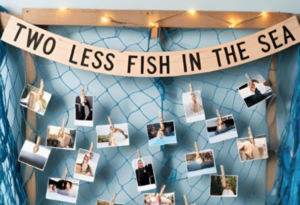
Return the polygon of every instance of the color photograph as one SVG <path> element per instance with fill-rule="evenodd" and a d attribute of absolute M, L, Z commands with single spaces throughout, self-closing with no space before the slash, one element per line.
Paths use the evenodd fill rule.
<path fill-rule="evenodd" d="M 237 197 L 238 193 L 238 176 L 236 175 L 225 175 L 223 179 L 222 175 L 211 175 L 210 178 L 210 196 L 215 197 Z"/>
<path fill-rule="evenodd" d="M 183 93 L 182 97 L 183 99 L 183 104 L 185 112 L 186 118 L 186 122 L 190 122 L 189 123 L 198 121 L 205 120 L 205 114 L 201 97 L 201 95 L 200 91 L 195 91 L 193 92 L 189 92 Z"/>
<path fill-rule="evenodd" d="M 248 137 L 246 138 L 237 139 L 237 143 L 240 159 L 242 162 L 261 159 L 266 159 L 268 158 L 268 154 L 267 141 L 266 135 L 258 135 L 260 136 L 255 136 L 252 138 Z"/>
<path fill-rule="evenodd" d="M 165 122 L 162 122 L 163 126 L 162 128 L 160 123 L 147 124 L 147 131 L 149 142 L 149 146 L 165 145 L 170 144 L 177 144 L 177 140 L 176 135 L 174 121 L 169 121 Z"/>
<path fill-rule="evenodd" d="M 20 105 L 33 111 L 41 115 L 44 115 L 46 111 L 48 104 L 51 98 L 51 94 L 44 91 L 43 92 L 44 84 L 41 84 L 41 87 L 39 88 L 34 87 L 29 84 L 28 83 L 25 87 L 20 101 Z"/>
<path fill-rule="evenodd" d="M 157 193 L 147 193 L 145 194 L 144 195 L 144 205 L 175 205 L 175 193 L 163 193 L 160 198 Z"/>
<path fill-rule="evenodd" d="M 192 177 L 201 175 L 214 173 L 218 172 L 216 170 L 215 160 L 214 157 L 213 150 L 203 150 L 205 151 L 200 151 L 198 155 L 196 152 L 190 153 L 185 154 L 186 163 L 187 167 L 187 175 L 188 177 Z"/>
<path fill-rule="evenodd" d="M 254 79 L 247 83 L 246 83 L 238 88 L 238 90 L 245 103 L 248 106 L 246 107 L 250 107 L 254 105 L 273 96 L 273 92 L 268 81 L 264 79 L 261 75 L 259 75 L 254 78 Z"/>
<path fill-rule="evenodd" d="M 120 146 L 128 146 L 130 145 L 128 129 L 128 124 L 126 123 L 124 123 L 122 124 L 104 125 L 100 126 L 96 126 L 97 138 L 97 148 L 115 147 Z"/>
<path fill-rule="evenodd" d="M 135 172 L 138 189 L 139 192 L 154 189 L 156 189 L 156 185 L 155 174 L 153 166 L 152 157 L 150 156 L 148 157 L 147 157 L 135 159 L 132 161 L 132 165 L 133 169 Z"/>
<path fill-rule="evenodd" d="M 111 205 L 110 201 L 106 201 L 98 199 L 97 201 L 97 205 Z M 120 203 L 115 203 L 114 201 L 113 205 L 125 205 Z"/>
<path fill-rule="evenodd" d="M 71 178 L 67 178 L 66 180 L 58 178 L 49 178 L 48 181 L 48 186 L 46 195 L 46 199 L 54 200 L 64 202 L 73 203 L 75 204 L 77 200 L 78 193 L 79 187 L 79 180 L 76 180 Z"/>
<path fill-rule="evenodd" d="M 77 96 L 75 100 L 75 125 L 84 126 L 93 126 L 93 96 L 87 96 L 81 97 L 83 96 Z"/>
<path fill-rule="evenodd" d="M 219 118 L 215 118 L 207 120 L 206 119 L 207 131 L 210 144 L 211 143 L 215 143 L 234 138 L 238 137 L 238 135 L 236 127 L 234 120 L 233 115 L 226 115 L 228 116 L 223 116 Z"/>
<path fill-rule="evenodd" d="M 47 147 L 51 147 L 59 149 L 72 150 L 76 150 L 76 136 L 77 132 L 76 129 L 72 129 L 68 128 L 53 126 L 48 126 L 47 133 L 47 138 L 46 145 Z"/>
<path fill-rule="evenodd" d="M 50 154 L 51 151 L 52 150 L 44 146 L 40 145 L 38 150 L 35 154 L 33 150 L 36 146 L 36 144 L 28 140 L 26 140 L 23 145 L 23 146 L 19 155 L 18 161 L 22 163 L 26 164 L 42 171 L 44 170 L 46 164 Z"/>
<path fill-rule="evenodd" d="M 100 155 L 96 153 L 91 152 L 90 154 L 88 150 L 80 149 L 79 149 L 77 158 L 73 177 L 77 179 L 83 180 L 86 181 L 93 182 L 95 177 L 96 171 L 97 166 Z"/>

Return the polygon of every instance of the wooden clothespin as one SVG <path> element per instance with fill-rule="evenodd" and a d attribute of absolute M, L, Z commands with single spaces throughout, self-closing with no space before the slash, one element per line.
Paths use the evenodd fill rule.
<path fill-rule="evenodd" d="M 252 81 L 248 74 L 246 72 L 245 75 L 249 82 L 251 82 Z"/>
<path fill-rule="evenodd" d="M 187 199 L 185 195 L 183 195 L 183 197 L 185 205 L 189 205 Z"/>
<path fill-rule="evenodd" d="M 85 90 L 83 86 L 82 85 L 81 92 L 81 96 L 84 97 L 85 95 Z"/>
<path fill-rule="evenodd" d="M 163 185 L 161 188 L 159 195 L 160 197 L 162 195 L 166 186 L 167 185 Z"/>
<path fill-rule="evenodd" d="M 115 195 L 112 195 L 110 203 L 110 205 L 114 205 Z"/>
<path fill-rule="evenodd" d="M 110 125 L 113 125 L 112 122 L 111 118 L 108 116 L 107 117 L 108 121 Z"/>
<path fill-rule="evenodd" d="M 196 159 L 200 157 L 200 154 L 199 149 L 196 141 L 194 144 L 195 145 L 196 155 Z"/>
<path fill-rule="evenodd" d="M 225 187 L 226 187 L 226 184 L 225 173 L 223 165 L 220 165 L 221 173 L 222 177 L 222 181 L 220 182 L 222 182 L 222 186 Z"/>
<path fill-rule="evenodd" d="M 216 109 L 216 113 L 219 119 L 220 117 L 221 119 L 221 117 L 220 113 L 218 109 Z"/>
<path fill-rule="evenodd" d="M 92 152 L 94 144 L 95 143 L 91 142 L 89 150 L 89 155 L 91 159 L 93 156 L 93 152 Z"/>
<path fill-rule="evenodd" d="M 138 157 L 140 160 L 141 156 L 139 150 L 136 151 L 137 155 L 137 159 Z"/>
<path fill-rule="evenodd" d="M 163 119 L 161 111 L 159 111 L 158 115 L 160 123 L 161 130 L 164 130 L 165 126 L 164 127 Z"/>
<path fill-rule="evenodd" d="M 43 79 L 41 79 L 39 92 L 43 93 L 44 85 L 44 83 Z"/>
<path fill-rule="evenodd" d="M 252 131 L 251 130 L 250 126 L 248 126 L 248 133 L 250 138 L 253 139 Z"/>
<path fill-rule="evenodd" d="M 189 83 L 190 92 L 193 93 L 193 87 L 191 83 Z"/>
<path fill-rule="evenodd" d="M 65 170 L 64 174 L 62 178 L 64 180 L 66 180 L 67 175 L 68 171 L 66 167 Z"/>
<path fill-rule="evenodd" d="M 157 23 L 152 23 L 150 24 L 151 28 L 151 39 L 157 39 L 159 35 L 159 24 Z"/>
<path fill-rule="evenodd" d="M 41 140 L 41 137 L 39 136 L 38 135 L 36 144 L 33 149 L 33 153 L 37 153 L 39 149 L 39 145 Z"/>

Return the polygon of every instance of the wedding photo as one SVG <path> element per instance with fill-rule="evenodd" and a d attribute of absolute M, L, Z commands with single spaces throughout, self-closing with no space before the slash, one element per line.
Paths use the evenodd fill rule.
<path fill-rule="evenodd" d="M 41 88 L 37 88 L 28 84 L 27 84 L 24 89 L 20 102 L 20 105 L 33 111 L 41 115 L 44 115 L 46 111 L 47 107 L 52 95 L 51 94 L 44 91 L 43 90 L 44 86 L 45 85 L 41 84 Z"/>
<path fill-rule="evenodd" d="M 19 155 L 18 161 L 22 163 L 26 164 L 42 171 L 43 171 L 48 160 L 51 150 L 51 149 L 41 145 L 40 144 L 38 150 L 35 154 L 33 150 L 36 146 L 36 144 L 28 140 L 27 139 L 24 143 Z"/>
<path fill-rule="evenodd" d="M 110 201 L 106 201 L 98 199 L 97 201 L 97 205 L 111 205 Z M 125 205 L 120 203 L 115 203 L 114 201 L 113 205 Z"/>
<path fill-rule="evenodd" d="M 58 148 L 56 149 L 75 150 L 76 148 L 76 136 L 77 132 L 76 129 L 72 129 L 68 128 L 53 126 L 48 126 L 47 133 L 47 137 L 46 146 L 49 147 Z"/>
<path fill-rule="evenodd" d="M 157 193 L 147 193 L 145 194 L 144 195 L 144 205 L 175 205 L 175 193 L 163 193 L 160 198 Z"/>
<path fill-rule="evenodd" d="M 238 176 L 236 175 L 225 175 L 223 179 L 222 175 L 211 175 L 210 178 L 210 196 L 215 197 L 237 197 L 238 193 Z"/>
<path fill-rule="evenodd" d="M 206 119 L 207 131 L 210 144 L 211 143 L 215 143 L 234 138 L 238 137 L 238 135 L 236 127 L 234 120 L 233 115 L 226 115 L 228 116 L 223 116 L 219 118 L 215 118 L 207 120 Z"/>
<path fill-rule="evenodd" d="M 97 140 L 97 148 L 115 147 L 120 146 L 128 146 L 130 145 L 128 129 L 128 124 L 126 123 L 122 123 L 124 124 L 120 124 L 106 125 L 96 126 Z"/>
<path fill-rule="evenodd" d="M 87 96 L 81 97 L 83 96 L 77 96 L 75 100 L 75 125 L 84 126 L 93 126 L 93 96 Z"/>
<path fill-rule="evenodd" d="M 150 155 L 149 157 L 145 157 L 132 160 L 132 165 L 133 169 L 135 172 L 138 189 L 139 192 L 154 189 L 156 189 L 156 185 L 155 174 L 153 166 L 152 158 Z"/>
<path fill-rule="evenodd" d="M 184 108 L 186 117 L 186 122 L 190 123 L 193 122 L 204 120 L 205 120 L 205 114 L 201 97 L 201 95 L 200 91 L 195 91 L 193 92 L 187 92 L 182 94 L 183 104 Z"/>
<path fill-rule="evenodd" d="M 147 131 L 149 142 L 149 146 L 153 146 L 171 144 L 177 144 L 177 139 L 175 129 L 174 121 L 168 121 L 162 123 L 163 127 L 162 128 L 160 123 L 147 124 Z"/>
<path fill-rule="evenodd" d="M 251 82 L 246 83 L 238 88 L 238 90 L 245 103 L 248 106 L 246 107 L 250 107 L 254 105 L 273 96 L 273 92 L 268 81 L 264 79 L 260 74 L 253 79 L 252 78 Z"/>
<path fill-rule="evenodd" d="M 96 153 L 91 152 L 90 154 L 88 150 L 80 149 L 79 149 L 75 167 L 73 178 L 74 176 L 74 178 L 86 181 L 93 182 L 95 177 L 97 165 L 100 157 L 100 155 Z"/>
<path fill-rule="evenodd" d="M 268 158 L 268 154 L 267 141 L 266 135 L 259 135 L 252 138 L 249 138 L 251 137 L 237 139 L 237 143 L 240 159 L 242 162 L 260 159 L 266 159 Z"/>
<path fill-rule="evenodd" d="M 214 150 L 205 150 L 199 152 L 199 156 L 196 152 L 190 153 L 185 154 L 186 163 L 187 167 L 187 175 L 188 177 L 192 177 L 206 174 L 215 173 L 217 172 L 215 162 L 213 151 Z"/>
<path fill-rule="evenodd" d="M 46 199 L 54 200 L 59 201 L 71 203 L 76 203 L 78 194 L 79 186 L 79 180 L 77 180 L 70 178 L 65 179 L 55 178 L 49 178 L 48 181 L 48 186 L 46 195 Z"/>

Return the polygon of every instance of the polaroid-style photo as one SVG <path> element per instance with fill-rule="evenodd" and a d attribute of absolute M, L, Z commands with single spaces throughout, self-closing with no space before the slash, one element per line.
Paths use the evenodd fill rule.
<path fill-rule="evenodd" d="M 51 94 L 44 91 L 43 90 L 44 85 L 41 85 L 41 88 L 37 88 L 28 84 L 27 84 L 24 89 L 23 92 L 22 97 L 21 95 L 20 105 L 33 111 L 41 115 L 44 115 L 46 111 L 47 107 L 52 95 Z"/>
<path fill-rule="evenodd" d="M 79 186 L 79 180 L 76 180 L 72 178 L 67 178 L 66 180 L 59 178 L 49 178 L 48 181 L 48 186 L 46 195 L 46 199 L 54 200 L 72 203 L 76 203 L 78 194 Z"/>
<path fill-rule="evenodd" d="M 122 124 L 104 125 L 100 126 L 96 126 L 97 138 L 97 148 L 113 147 L 120 146 L 128 146 L 130 145 L 128 129 L 128 124 L 126 123 L 124 123 Z"/>
<path fill-rule="evenodd" d="M 174 121 L 166 121 L 168 122 L 163 122 L 164 127 L 162 129 L 159 121 L 158 123 L 148 124 L 147 126 L 147 130 L 149 141 L 149 145 L 152 146 L 162 145 L 171 144 L 177 144 L 177 140 L 176 135 Z"/>
<path fill-rule="evenodd" d="M 154 193 L 147 193 L 145 194 L 144 195 L 144 205 L 160 205 L 159 201 L 158 194 Z M 161 196 L 161 204 L 166 205 L 175 205 L 175 194 L 174 192 L 172 193 L 163 193 Z"/>
<path fill-rule="evenodd" d="M 98 199 L 97 201 L 97 205 L 111 205 L 110 201 L 106 201 Z M 122 203 L 115 203 L 114 201 L 114 205 L 125 205 Z"/>
<path fill-rule="evenodd" d="M 260 136 L 255 136 L 252 138 L 249 137 L 237 139 L 237 143 L 240 159 L 242 162 L 261 159 L 266 159 L 268 158 L 268 154 L 267 141 L 266 135 L 258 135 Z"/>
<path fill-rule="evenodd" d="M 237 197 L 238 195 L 238 176 L 236 175 L 225 175 L 225 182 L 223 185 L 222 180 L 222 175 L 211 175 L 210 178 L 210 196 L 215 197 Z"/>
<path fill-rule="evenodd" d="M 266 81 L 260 74 L 253 79 L 252 78 L 251 82 L 246 83 L 238 88 L 238 90 L 245 103 L 248 106 L 246 107 L 250 107 L 256 104 L 273 96 L 273 92 L 270 86 L 268 81 Z"/>
<path fill-rule="evenodd" d="M 68 128 L 53 126 L 48 126 L 47 133 L 47 137 L 46 146 L 60 149 L 72 150 L 76 150 L 76 140 L 77 130 Z"/>
<path fill-rule="evenodd" d="M 139 192 L 154 189 L 156 189 L 156 184 L 155 173 L 154 171 L 152 157 L 150 156 L 146 157 L 145 157 L 132 160 L 132 165 L 133 169 L 135 172 L 138 189 Z"/>
<path fill-rule="evenodd" d="M 185 154 L 185 156 L 187 167 L 187 175 L 188 177 L 192 177 L 201 175 L 215 173 L 217 172 L 215 162 L 213 150 L 206 150 L 198 152 L 200 153 L 198 157 L 196 152 L 190 153 Z"/>
<path fill-rule="evenodd" d="M 182 97 L 183 99 L 183 104 L 185 112 L 186 118 L 186 122 L 190 123 L 193 122 L 204 120 L 205 120 L 205 114 L 201 97 L 201 95 L 200 91 L 195 91 L 193 92 L 189 92 L 183 93 Z"/>
<path fill-rule="evenodd" d="M 206 121 L 208 136 L 210 144 L 211 143 L 215 143 L 219 142 L 238 137 L 238 135 L 236 127 L 234 120 L 233 115 L 226 115 L 228 116 L 223 116 L 220 118 L 215 118 L 207 120 Z"/>
<path fill-rule="evenodd" d="M 86 181 L 93 182 L 95 177 L 96 171 L 97 166 L 100 155 L 92 152 L 89 155 L 89 150 L 79 149 L 77 159 L 76 161 L 75 172 L 73 176 L 74 178 Z"/>
<path fill-rule="evenodd" d="M 77 96 L 75 100 L 75 125 L 84 126 L 93 126 L 93 96 L 87 96 L 81 97 L 83 96 Z"/>
<path fill-rule="evenodd" d="M 51 151 L 52 150 L 44 146 L 40 145 L 38 150 L 35 154 L 33 151 L 33 150 L 36 145 L 36 144 L 28 140 L 27 139 L 24 143 L 19 156 L 18 161 L 22 163 L 26 164 L 42 171 L 44 170 L 46 164 L 50 154 Z"/>

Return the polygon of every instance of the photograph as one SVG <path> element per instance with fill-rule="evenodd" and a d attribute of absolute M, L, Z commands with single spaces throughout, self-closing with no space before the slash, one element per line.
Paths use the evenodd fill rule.
<path fill-rule="evenodd" d="M 26 140 L 23 145 L 23 146 L 19 155 L 18 161 L 20 162 L 36 168 L 42 171 L 43 171 L 48 160 L 51 150 L 51 149 L 41 145 L 38 146 L 38 149 L 36 153 L 35 154 L 33 150 L 36 146 L 36 144 L 28 140 Z"/>
<path fill-rule="evenodd" d="M 171 144 L 177 144 L 177 140 L 176 135 L 174 121 L 166 121 L 168 122 L 163 122 L 163 126 L 162 129 L 160 123 L 148 124 L 147 126 L 147 130 L 149 141 L 149 145 L 152 146 L 162 145 Z"/>
<path fill-rule="evenodd" d="M 261 159 L 267 159 L 268 157 L 267 140 L 266 135 L 258 135 L 260 136 L 255 136 L 252 138 L 249 137 L 237 139 L 237 144 L 240 157 L 241 162 L 254 160 Z"/>
<path fill-rule="evenodd" d="M 74 176 L 74 178 L 86 181 L 93 182 L 95 177 L 96 171 L 97 166 L 100 155 L 96 153 L 91 152 L 90 154 L 89 151 L 90 150 L 79 149 L 75 167 L 73 178 Z"/>
<path fill-rule="evenodd" d="M 51 147 L 59 149 L 74 150 L 76 150 L 76 136 L 77 132 L 76 129 L 72 129 L 68 128 L 53 126 L 48 126 L 47 133 L 47 138 L 46 145 L 47 147 Z"/>
<path fill-rule="evenodd" d="M 153 166 L 152 158 L 153 157 L 150 156 L 146 157 L 135 159 L 132 161 L 132 165 L 133 169 L 135 172 L 138 189 L 139 192 L 154 189 L 156 189 L 156 183 L 155 174 Z"/>
<path fill-rule="evenodd" d="M 79 180 L 76 180 L 72 178 L 63 179 L 59 178 L 49 178 L 48 181 L 48 186 L 46 195 L 46 199 L 61 201 L 63 202 L 76 203 L 78 194 L 79 186 Z"/>
<path fill-rule="evenodd" d="M 236 175 L 227 175 L 223 176 L 226 178 L 223 178 L 222 175 L 211 175 L 210 178 L 210 196 L 214 197 L 237 197 L 238 193 L 238 176 Z"/>
<path fill-rule="evenodd" d="M 87 96 L 81 97 L 83 96 L 77 96 L 75 99 L 75 125 L 84 126 L 93 126 L 93 96 Z"/>
<path fill-rule="evenodd" d="M 106 201 L 98 199 L 97 201 L 97 205 L 111 205 L 110 201 Z M 114 205 L 125 205 L 121 203 L 118 203 L 114 202 Z"/>
<path fill-rule="evenodd" d="M 46 111 L 48 104 L 51 98 L 51 94 L 44 91 L 43 92 L 44 84 L 42 83 L 40 88 L 37 88 L 28 84 L 25 87 L 20 101 L 20 105 L 29 109 L 41 115 L 44 115 Z"/>
<path fill-rule="evenodd" d="M 201 95 L 200 91 L 195 91 L 193 92 L 189 92 L 183 93 L 182 97 L 183 99 L 183 104 L 185 112 L 186 118 L 186 122 L 190 123 L 193 122 L 204 120 L 205 120 L 205 114 L 201 97 Z"/>
<path fill-rule="evenodd" d="M 199 156 L 196 152 L 190 153 L 185 154 L 185 156 L 187 167 L 187 175 L 188 177 L 192 177 L 201 175 L 215 173 L 217 172 L 215 162 L 213 151 L 214 150 L 205 150 L 199 152 Z"/>
<path fill-rule="evenodd" d="M 97 140 L 97 148 L 113 147 L 120 146 L 128 146 L 130 145 L 128 129 L 128 124 L 126 123 L 122 123 L 124 124 L 118 124 L 106 125 L 96 126 Z"/>
<path fill-rule="evenodd" d="M 211 143 L 215 143 L 234 138 L 238 137 L 238 135 L 236 127 L 234 120 L 233 115 L 226 115 L 228 116 L 223 116 L 219 118 L 215 118 L 207 120 L 206 119 L 207 131 L 210 144 Z"/>
<path fill-rule="evenodd" d="M 144 205 L 175 205 L 175 193 L 163 193 L 160 198 L 159 195 L 155 193 L 147 193 L 145 194 L 144 195 Z"/>
<path fill-rule="evenodd" d="M 259 75 L 254 78 L 254 79 L 247 83 L 246 83 L 238 88 L 238 90 L 245 103 L 248 106 L 246 107 L 250 107 L 256 104 L 273 96 L 273 92 L 268 81 L 264 79 L 261 75 Z"/>

